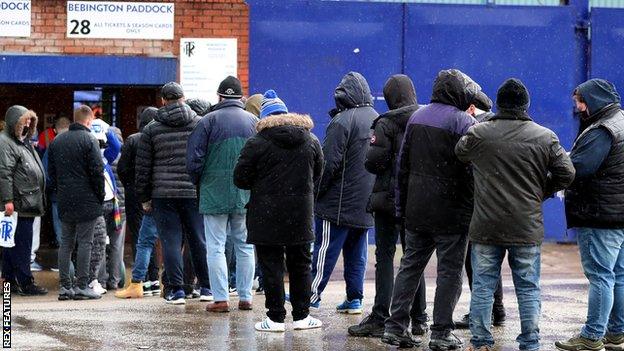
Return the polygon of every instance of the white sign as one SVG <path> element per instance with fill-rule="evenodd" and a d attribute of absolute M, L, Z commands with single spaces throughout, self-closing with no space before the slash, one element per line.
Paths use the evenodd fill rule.
<path fill-rule="evenodd" d="M 208 101 L 214 104 L 218 102 L 217 91 L 219 83 L 228 76 L 237 76 L 237 39 L 207 38 L 182 38 L 180 41 L 180 81 L 185 93 L 185 97 L 190 98 L 200 98 Z"/>
<path fill-rule="evenodd" d="M 67 1 L 67 37 L 74 38 L 148 39 L 172 40 L 174 36 L 174 3 L 130 2 L 88 1 Z"/>
<path fill-rule="evenodd" d="M 12 0 L 0 0 L 0 37 L 30 37 L 31 33 L 31 0 L 24 1 Z"/>

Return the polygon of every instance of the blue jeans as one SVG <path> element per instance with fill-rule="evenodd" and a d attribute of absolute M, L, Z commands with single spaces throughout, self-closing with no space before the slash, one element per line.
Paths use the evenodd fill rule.
<path fill-rule="evenodd" d="M 233 248 L 236 258 L 236 287 L 241 301 L 251 301 L 253 297 L 251 293 L 254 275 L 255 262 L 253 245 L 245 243 L 247 239 L 246 218 L 245 214 L 225 214 L 221 215 L 204 215 L 204 222 L 207 250 L 207 260 L 211 287 L 215 301 L 229 301 L 228 280 L 228 269 L 225 254 L 225 245 L 228 238 L 232 240 Z"/>
<path fill-rule="evenodd" d="M 226 259 L 227 265 L 229 272 L 228 279 L 230 287 L 236 287 L 236 256 L 234 250 L 234 246 L 231 237 L 228 237 L 226 241 L 225 252 Z"/>
<path fill-rule="evenodd" d="M 201 216 L 199 212 L 197 199 L 185 198 L 153 198 L 153 214 L 163 249 L 165 269 L 168 286 L 166 288 L 174 292 L 182 290 L 184 285 L 183 275 L 182 242 L 185 235 L 191 254 L 194 250 L 201 252 L 203 257 L 205 257 L 206 244 L 203 239 L 204 230 Z M 194 268 L 201 287 L 209 287 L 206 259 L 194 261 Z"/>
<path fill-rule="evenodd" d="M 587 321 L 581 332 L 583 337 L 593 340 L 599 340 L 607 333 L 619 334 L 624 333 L 624 229 L 611 229 L 577 228 L 577 236 L 583 270 L 590 284 Z"/>
<path fill-rule="evenodd" d="M 152 253 L 158 234 L 154 218 L 150 215 L 144 215 L 141 224 L 137 241 L 136 248 L 135 262 L 132 271 L 132 279 L 134 282 L 145 281 Z"/>
<path fill-rule="evenodd" d="M 52 215 L 53 223 L 53 228 L 56 236 L 56 240 L 59 245 L 60 245 L 61 240 L 62 236 L 62 225 L 58 212 L 58 204 L 56 201 L 52 201 L 54 202 L 51 202 Z"/>
<path fill-rule="evenodd" d="M 490 330 L 494 295 L 501 272 L 501 266 L 507 250 L 508 253 L 508 261 L 512 271 L 512 275 L 519 307 L 519 311 L 521 323 L 521 334 L 516 338 L 520 350 L 539 350 L 539 319 L 541 312 L 540 281 L 541 261 L 541 246 L 495 246 L 472 243 L 473 285 L 470 308 L 470 328 L 472 335 L 471 342 L 477 349 L 485 345 L 491 346 L 495 343 Z"/>

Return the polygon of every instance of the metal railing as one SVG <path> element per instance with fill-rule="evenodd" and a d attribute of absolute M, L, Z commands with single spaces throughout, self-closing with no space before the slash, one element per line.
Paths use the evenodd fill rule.
<path fill-rule="evenodd" d="M 590 6 L 593 7 L 601 7 L 620 8 L 624 8 L 624 0 L 590 0 Z"/>
<path fill-rule="evenodd" d="M 357 0 L 359 1 L 382 2 L 409 3 L 420 3 L 443 4 L 458 4 L 481 5 L 487 4 L 504 5 L 527 6 L 556 6 L 560 5 L 560 0 Z M 624 0 L 603 0 L 606 1 L 620 1 L 624 2 Z"/>
<path fill-rule="evenodd" d="M 481 5 L 487 4 L 504 5 L 527 6 L 558 6 L 566 2 L 559 0 L 356 0 L 359 1 L 382 2 L 407 3 L 420 3 L 443 4 L 458 4 Z M 589 0 L 590 7 L 624 8 L 624 0 Z"/>

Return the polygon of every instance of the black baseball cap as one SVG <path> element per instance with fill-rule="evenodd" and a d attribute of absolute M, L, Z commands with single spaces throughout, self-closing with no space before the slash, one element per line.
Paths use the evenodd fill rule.
<path fill-rule="evenodd" d="M 170 82 L 163 85 L 163 86 L 161 90 L 161 96 L 166 100 L 177 100 L 185 96 L 184 95 L 183 89 L 180 84 L 179 84 L 175 82 Z"/>

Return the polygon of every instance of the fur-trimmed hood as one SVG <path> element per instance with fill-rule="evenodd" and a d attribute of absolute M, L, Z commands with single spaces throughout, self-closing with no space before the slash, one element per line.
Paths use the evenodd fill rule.
<path fill-rule="evenodd" d="M 288 114 L 272 115 L 260 120 L 256 125 L 256 129 L 259 133 L 264 129 L 276 127 L 281 126 L 295 126 L 302 127 L 305 129 L 310 130 L 314 127 L 314 123 L 309 115 L 304 115 L 293 113 L 286 113 Z"/>
<path fill-rule="evenodd" d="M 15 139 L 18 140 L 27 140 L 37 133 L 36 132 L 38 118 L 34 111 L 28 109 L 22 106 L 16 105 L 9 108 L 5 116 L 5 132 Z M 26 123 L 29 119 L 31 121 L 27 134 L 23 138 L 21 137 L 25 127 Z"/>
<path fill-rule="evenodd" d="M 272 141 L 277 145 L 283 148 L 293 148 L 298 146 L 310 138 L 310 130 L 315 126 L 309 115 L 303 115 L 292 113 L 286 114 L 272 115 L 260 120 L 256 126 L 257 131 L 264 137 Z"/>

